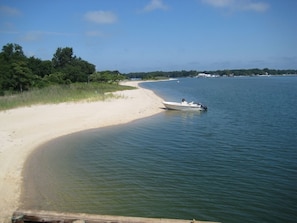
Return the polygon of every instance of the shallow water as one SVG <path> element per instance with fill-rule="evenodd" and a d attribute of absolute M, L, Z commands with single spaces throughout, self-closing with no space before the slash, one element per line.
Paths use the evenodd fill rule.
<path fill-rule="evenodd" d="M 136 121 L 129 124 L 82 132 L 59 138 L 46 144 L 32 155 L 26 164 L 24 198 L 24 207 L 50 210 L 131 216 L 174 218 L 207 220 L 225 222 L 296 222 L 297 192 L 297 116 L 297 76 L 291 77 L 258 77 L 197 79 L 193 78 L 183 78 L 176 81 L 146 83 L 142 85 L 153 90 L 166 100 L 178 100 L 184 98 L 201 102 L 209 107 L 208 111 L 202 113 L 167 111 L 149 118 Z"/>

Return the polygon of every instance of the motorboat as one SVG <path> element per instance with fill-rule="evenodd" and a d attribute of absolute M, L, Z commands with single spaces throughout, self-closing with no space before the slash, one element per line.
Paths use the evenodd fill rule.
<path fill-rule="evenodd" d="M 173 102 L 163 101 L 164 106 L 168 109 L 171 110 L 189 111 L 206 111 L 208 107 L 200 103 L 196 102 L 188 102 L 184 99 L 183 98 L 181 102 Z"/>

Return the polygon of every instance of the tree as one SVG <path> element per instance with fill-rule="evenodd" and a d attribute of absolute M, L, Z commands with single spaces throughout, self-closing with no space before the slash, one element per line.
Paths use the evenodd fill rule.
<path fill-rule="evenodd" d="M 86 61 L 85 61 L 80 58 L 75 58 L 70 65 L 65 66 L 65 67 L 63 70 L 65 73 L 68 79 L 69 79 L 73 82 L 87 82 L 88 80 L 89 75 L 90 75 L 95 72 L 95 65 L 91 64 Z"/>
<path fill-rule="evenodd" d="M 40 59 L 34 57 L 30 57 L 28 60 L 28 67 L 32 70 L 33 74 L 34 74 L 42 78 L 47 75 L 51 74 L 53 70 L 52 64 L 51 61 L 47 60 L 44 61 Z"/>
<path fill-rule="evenodd" d="M 14 44 L 10 43 L 3 46 L 2 51 L 3 56 L 6 61 L 17 60 L 22 60 L 26 59 L 25 55 L 24 54 L 21 46 L 17 44 Z"/>
<path fill-rule="evenodd" d="M 1 91 L 6 90 L 17 90 L 22 91 L 29 88 L 31 84 L 31 78 L 33 79 L 32 71 L 27 66 L 27 59 L 23 52 L 21 45 L 9 43 L 2 47 L 2 51 L 0 55 L 0 61 L 1 69 L 0 73 Z"/>
<path fill-rule="evenodd" d="M 88 80 L 88 76 L 93 73 L 95 72 L 95 65 L 88 63 L 88 62 L 76 57 L 77 56 L 73 56 L 73 52 L 72 48 L 67 47 L 65 48 L 58 48 L 53 56 L 52 62 L 55 72 L 61 72 L 65 73 L 66 79 L 68 79 L 72 82 L 87 82 Z"/>
<path fill-rule="evenodd" d="M 55 69 L 60 69 L 65 67 L 66 65 L 71 63 L 74 58 L 73 57 L 73 52 L 72 48 L 68 47 L 64 47 L 66 48 L 58 48 L 53 56 L 52 62 Z"/>
<path fill-rule="evenodd" d="M 11 72 L 10 68 L 10 64 L 5 60 L 3 52 L 1 53 L 0 54 L 0 68 L 1 66 L 0 73 L 0 95 L 2 95 L 4 94 L 4 90 L 8 89 L 9 87 L 10 72 Z"/>
<path fill-rule="evenodd" d="M 46 75 L 44 78 L 45 81 L 50 83 L 57 84 L 66 84 L 70 82 L 70 80 L 66 80 L 65 75 L 64 73 L 60 72 L 56 72 L 49 75 Z"/>
<path fill-rule="evenodd" d="M 58 48 L 53 56 L 52 60 L 43 60 L 33 57 L 28 58 L 25 56 L 21 46 L 17 44 L 10 43 L 5 45 L 0 53 L 0 95 L 4 95 L 5 90 L 15 90 L 22 91 L 27 90 L 31 87 L 42 87 L 50 83 L 67 84 L 74 82 L 87 82 L 89 75 L 95 72 L 95 65 L 92 64 L 73 55 L 73 49 L 69 47 L 63 48 Z"/>
<path fill-rule="evenodd" d="M 126 78 L 117 71 L 103 71 L 101 72 L 97 72 L 90 75 L 90 81 L 96 82 L 113 83 L 117 83 L 122 80 Z"/>
<path fill-rule="evenodd" d="M 22 61 L 18 61 L 11 64 L 12 70 L 12 85 L 14 89 L 14 90 L 18 90 L 21 92 L 24 90 L 28 90 L 31 85 L 34 78 L 34 75 L 33 75 L 31 70 L 28 68 L 26 63 Z"/>

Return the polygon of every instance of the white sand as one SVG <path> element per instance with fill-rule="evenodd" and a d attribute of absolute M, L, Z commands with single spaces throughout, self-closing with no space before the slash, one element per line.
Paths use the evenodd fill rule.
<path fill-rule="evenodd" d="M 138 119 L 150 116 L 161 112 L 163 107 L 162 100 L 151 91 L 143 88 L 138 88 L 135 90 L 122 91 L 117 93 L 123 97 L 106 101 L 74 103 L 65 103 L 53 105 L 41 105 L 14 109 L 0 112 L 0 222 L 9 222 L 13 212 L 17 210 L 20 200 L 22 181 L 27 179 L 22 179 L 22 170 L 25 162 L 30 153 L 40 145 L 50 140 L 60 136 L 88 129 L 126 123 Z M 126 82 L 125 85 L 138 86 L 138 82 Z"/>

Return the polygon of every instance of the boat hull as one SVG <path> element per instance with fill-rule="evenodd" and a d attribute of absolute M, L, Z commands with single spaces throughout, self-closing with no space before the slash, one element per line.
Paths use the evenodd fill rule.
<path fill-rule="evenodd" d="M 166 108 L 170 110 L 188 111 L 206 111 L 207 109 L 207 107 L 203 105 L 194 103 L 184 103 L 172 102 L 168 102 L 164 101 L 163 103 Z"/>

